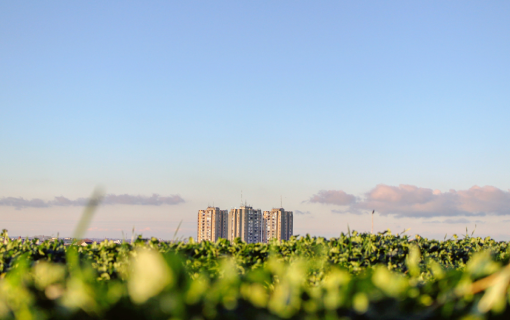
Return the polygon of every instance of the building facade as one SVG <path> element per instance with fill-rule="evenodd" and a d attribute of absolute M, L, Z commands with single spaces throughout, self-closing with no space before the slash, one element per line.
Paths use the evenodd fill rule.
<path fill-rule="evenodd" d="M 293 211 L 286 211 L 282 208 L 274 208 L 270 211 L 264 211 L 262 225 L 262 242 L 267 243 L 270 239 L 285 240 L 289 240 L 293 233 Z"/>
<path fill-rule="evenodd" d="M 229 212 L 226 210 L 221 210 L 217 207 L 209 207 L 204 210 L 199 210 L 198 215 L 197 241 L 210 241 L 215 242 L 220 238 L 224 238 L 231 241 L 238 238 L 247 243 L 267 243 L 270 239 L 289 240 L 293 233 L 293 211 L 286 211 L 282 208 L 275 208 L 270 211 L 265 211 L 262 213 L 260 209 L 254 209 L 250 206 L 245 205 L 238 208 L 231 209 Z"/>
<path fill-rule="evenodd" d="M 206 241 L 216 242 L 220 238 L 227 238 L 228 212 L 227 210 L 221 210 L 217 207 L 209 207 L 204 210 L 199 210 L 198 215 L 198 219 L 197 242 Z"/>
<path fill-rule="evenodd" d="M 242 206 L 238 208 L 231 209 L 228 216 L 228 239 L 232 241 L 236 238 L 238 238 L 247 243 L 255 243 L 262 242 L 262 214 L 260 209 L 254 209 L 249 206 Z"/>

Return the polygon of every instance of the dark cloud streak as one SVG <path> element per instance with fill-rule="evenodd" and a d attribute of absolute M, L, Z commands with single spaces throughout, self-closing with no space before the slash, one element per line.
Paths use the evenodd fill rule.
<path fill-rule="evenodd" d="M 294 213 L 300 215 L 304 215 L 311 214 L 311 213 L 310 211 L 306 211 L 294 210 Z"/>
<path fill-rule="evenodd" d="M 460 218 L 458 219 L 447 219 L 443 221 L 435 220 L 430 221 L 426 221 L 423 223 L 434 224 L 483 224 L 486 222 L 479 220 L 472 221 L 464 218 Z"/>
<path fill-rule="evenodd" d="M 44 208 L 49 206 L 50 205 L 46 202 L 40 199 L 36 199 L 26 200 L 22 198 L 8 197 L 3 197 L 5 198 L 0 198 L 0 206 L 10 206 L 18 208 L 30 207 L 37 208 Z"/>
<path fill-rule="evenodd" d="M 184 203 L 185 201 L 180 195 L 171 195 L 166 197 L 155 194 L 149 197 L 136 195 L 121 194 L 123 195 L 107 194 L 104 198 L 100 205 L 136 205 L 149 206 L 172 205 L 176 205 L 180 203 Z M 72 200 L 65 197 L 59 196 L 50 201 L 45 201 L 41 199 L 30 199 L 30 200 L 22 198 L 8 197 L 0 198 L 0 206 L 9 206 L 17 208 L 15 209 L 30 208 L 42 208 L 58 206 L 62 207 L 77 206 L 85 206 L 88 202 L 88 198 L 79 198 Z"/>

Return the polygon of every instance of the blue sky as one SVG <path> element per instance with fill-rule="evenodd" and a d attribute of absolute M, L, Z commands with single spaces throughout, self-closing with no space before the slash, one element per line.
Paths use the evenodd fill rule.
<path fill-rule="evenodd" d="M 60 196 L 72 199 L 87 197 L 98 184 L 110 194 L 149 197 L 179 195 L 185 202 L 158 205 L 116 204 L 102 206 L 91 227 L 90 236 L 120 236 L 120 229 L 130 232 L 132 225 L 148 234 L 164 237 L 183 219 L 182 235 L 195 236 L 196 211 L 212 203 L 225 209 L 239 205 L 241 189 L 250 203 L 265 210 L 278 205 L 282 194 L 285 208 L 309 213 L 296 217 L 296 233 L 333 236 L 350 226 L 362 231 L 369 228 L 368 215 L 358 211 L 373 206 L 381 212 L 379 228 L 412 227 L 412 232 L 431 235 L 459 232 L 478 221 L 480 233 L 507 239 L 510 178 L 509 164 L 510 74 L 510 4 L 506 2 L 451 1 L 447 2 L 363 1 L 162 2 L 113 1 L 106 3 L 57 2 L 1 2 L 0 10 L 0 205 L 0 219 L 12 234 L 70 234 L 82 209 L 78 206 L 14 207 L 6 198 L 38 199 L 48 202 Z M 374 205 L 370 192 L 383 190 L 406 194 L 397 205 L 386 198 Z M 359 199 L 353 204 L 319 197 L 322 191 L 343 192 Z M 496 192 L 502 196 L 479 207 L 473 186 L 497 188 L 481 189 L 489 199 Z M 440 214 L 402 206 L 410 198 L 418 205 L 426 202 Z M 416 193 L 429 195 L 433 200 L 415 197 Z M 402 184 L 416 187 L 411 195 Z M 424 189 L 442 191 L 439 196 Z"/>

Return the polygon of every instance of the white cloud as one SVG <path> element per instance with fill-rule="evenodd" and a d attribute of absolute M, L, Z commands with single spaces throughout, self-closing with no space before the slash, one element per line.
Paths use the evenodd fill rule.
<path fill-rule="evenodd" d="M 330 204 L 341 205 L 349 205 L 355 202 L 356 200 L 355 196 L 348 194 L 343 191 L 339 190 L 321 190 L 316 194 L 311 197 L 307 202 L 316 203 Z"/>
<path fill-rule="evenodd" d="M 373 210 L 382 215 L 393 215 L 399 217 L 479 216 L 492 215 L 510 215 L 510 192 L 502 190 L 492 186 L 474 186 L 466 190 L 450 190 L 446 192 L 409 185 L 390 186 L 381 184 L 366 193 L 363 198 L 359 199 L 342 191 L 334 190 L 323 190 L 311 197 L 309 201 L 318 203 L 349 206 L 345 209 L 332 211 L 336 213 L 356 213 L 369 212 Z"/>

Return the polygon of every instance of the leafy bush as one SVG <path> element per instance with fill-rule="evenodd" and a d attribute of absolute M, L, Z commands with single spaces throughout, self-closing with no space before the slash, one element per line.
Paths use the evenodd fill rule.
<path fill-rule="evenodd" d="M 223 239 L 217 242 L 160 242 L 154 238 L 147 242 L 139 238 L 132 243 L 117 245 L 110 241 L 84 246 L 65 246 L 62 241 L 37 243 L 33 241 L 9 240 L 6 233 L 0 248 L 0 319 L 115 319 L 120 318 L 159 319 L 483 319 L 508 318 L 510 271 L 506 242 L 469 237 L 439 241 L 418 237 L 412 240 L 405 236 L 360 234 L 354 233 L 329 240 L 308 236 L 267 244 L 247 244 L 237 240 L 232 242 Z"/>

